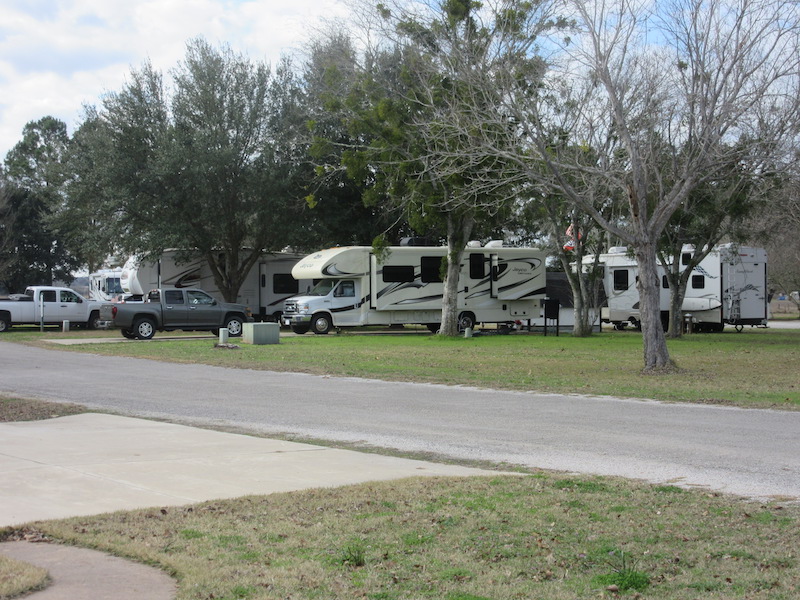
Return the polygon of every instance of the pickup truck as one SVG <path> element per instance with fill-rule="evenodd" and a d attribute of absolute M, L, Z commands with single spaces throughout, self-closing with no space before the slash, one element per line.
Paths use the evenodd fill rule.
<path fill-rule="evenodd" d="M 244 322 L 253 320 L 248 310 L 244 305 L 220 302 L 205 292 L 198 289 L 177 288 L 153 290 L 148 293 L 144 302 L 127 302 L 112 304 L 109 311 L 108 306 L 104 306 L 103 317 L 110 313 L 111 326 L 121 329 L 121 333 L 125 338 L 146 340 L 152 338 L 156 331 L 186 330 L 191 331 L 202 330 L 216 333 L 222 328 L 228 328 L 230 336 L 241 336 Z"/>
<path fill-rule="evenodd" d="M 64 321 L 91 329 L 97 329 L 100 325 L 100 303 L 87 300 L 75 291 L 68 288 L 48 286 L 31 286 L 26 289 L 24 294 L 17 294 L 10 296 L 8 300 L 0 300 L 0 332 L 8 331 L 13 325 L 30 324 L 60 325 Z"/>

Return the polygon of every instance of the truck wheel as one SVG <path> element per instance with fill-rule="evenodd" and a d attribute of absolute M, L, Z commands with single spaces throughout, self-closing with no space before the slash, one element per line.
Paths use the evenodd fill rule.
<path fill-rule="evenodd" d="M 100 329 L 102 321 L 100 320 L 98 311 L 93 311 L 90 315 L 89 319 L 86 325 L 87 329 L 94 330 Z"/>
<path fill-rule="evenodd" d="M 331 318 L 326 314 L 319 314 L 313 316 L 311 323 L 311 328 L 315 334 L 326 334 L 330 331 L 332 327 Z"/>
<path fill-rule="evenodd" d="M 133 330 L 137 339 L 148 340 L 154 336 L 156 329 L 155 324 L 152 319 L 146 318 L 139 318 L 134 323 Z"/>
<path fill-rule="evenodd" d="M 131 330 L 121 329 L 121 334 L 127 339 L 134 339 L 136 338 L 136 334 Z"/>
<path fill-rule="evenodd" d="M 11 329 L 11 322 L 9 318 L 5 316 L 0 316 L 0 332 L 5 332 Z"/>
<path fill-rule="evenodd" d="M 242 335 L 243 327 L 243 321 L 241 317 L 235 316 L 227 317 L 225 326 L 229 331 L 229 335 L 232 337 L 238 337 Z"/>
<path fill-rule="evenodd" d="M 300 335 L 304 334 L 308 332 L 310 328 L 310 326 L 306 325 L 299 325 L 297 326 L 291 326 L 292 331 L 296 334 L 300 334 Z"/>

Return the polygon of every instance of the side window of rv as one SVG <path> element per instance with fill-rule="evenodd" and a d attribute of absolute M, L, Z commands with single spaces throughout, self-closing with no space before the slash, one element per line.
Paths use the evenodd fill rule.
<path fill-rule="evenodd" d="M 441 272 L 443 261 L 442 257 L 429 257 L 423 256 L 421 259 L 421 280 L 423 283 L 442 282 Z"/>
<path fill-rule="evenodd" d="M 277 294 L 297 294 L 299 291 L 299 282 L 290 275 L 292 274 L 284 273 L 277 273 L 273 275 L 273 292 Z"/>
<path fill-rule="evenodd" d="M 666 275 L 662 275 L 662 288 L 665 289 L 669 289 L 669 284 L 668 279 Z"/>
<path fill-rule="evenodd" d="M 629 271 L 626 269 L 618 269 L 613 271 L 614 289 L 616 291 L 623 291 L 629 289 Z"/>
<path fill-rule="evenodd" d="M 471 253 L 469 259 L 470 279 L 482 279 L 486 277 L 486 272 L 484 255 L 481 253 Z"/>
<path fill-rule="evenodd" d="M 382 272 L 384 282 L 414 282 L 414 266 L 384 266 Z"/>
<path fill-rule="evenodd" d="M 681 262 L 683 266 L 685 266 L 689 264 L 692 258 L 692 254 L 690 253 L 682 253 Z"/>
<path fill-rule="evenodd" d="M 701 275 L 692 275 L 692 289 L 705 289 L 705 276 Z"/>
<path fill-rule="evenodd" d="M 339 284 L 334 293 L 334 297 L 355 297 L 355 286 L 354 281 L 348 280 L 342 280 Z"/>

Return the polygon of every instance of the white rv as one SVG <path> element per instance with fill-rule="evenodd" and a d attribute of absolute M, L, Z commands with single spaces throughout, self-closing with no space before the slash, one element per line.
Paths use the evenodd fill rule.
<path fill-rule="evenodd" d="M 89 299 L 101 302 L 108 302 L 123 294 L 124 290 L 122 289 L 120 280 L 123 269 L 121 268 L 101 269 L 89 275 L 89 289 L 88 291 Z"/>
<path fill-rule="evenodd" d="M 380 262 L 371 247 L 352 246 L 331 248 L 314 253 L 300 260 L 292 270 L 292 275 L 299 280 L 320 280 L 310 293 L 287 299 L 283 313 L 283 324 L 289 326 L 297 333 L 313 332 L 322 335 L 333 328 L 374 325 L 423 324 L 434 332 L 440 328 L 443 292 L 442 267 L 447 251 L 445 247 L 402 246 L 390 248 L 388 255 Z M 506 323 L 539 317 L 541 300 L 546 296 L 545 254 L 536 248 L 505 248 L 494 244 L 486 247 L 468 247 L 464 252 L 458 291 L 459 324 L 463 330 L 478 323 Z"/>
<path fill-rule="evenodd" d="M 256 321 L 272 320 L 279 321 L 285 300 L 311 287 L 314 282 L 297 280 L 291 275 L 292 268 L 303 255 L 288 253 L 264 253 L 248 274 L 239 291 L 236 302 L 249 307 Z M 199 255 L 181 263 L 176 260 L 177 250 L 166 250 L 160 258 L 143 260 L 138 257 L 132 257 L 124 264 L 120 277 L 120 284 L 124 292 L 143 298 L 150 290 L 167 287 L 184 288 L 189 287 L 202 289 L 220 301 L 224 300 L 216 284 L 206 261 Z"/>
<path fill-rule="evenodd" d="M 715 248 L 695 267 L 687 285 L 686 293 L 682 306 L 683 314 L 690 314 L 696 331 L 722 331 L 726 324 L 734 325 L 740 331 L 745 325 L 766 326 L 768 317 L 767 271 L 767 257 L 764 249 L 725 244 Z M 602 320 L 613 324 L 617 328 L 623 328 L 628 324 L 638 326 L 640 318 L 638 293 L 636 286 L 638 267 L 634 259 L 629 256 L 625 247 L 617 247 L 600 256 L 600 263 L 604 268 L 604 285 L 608 300 L 602 311 Z M 668 323 L 669 301 L 669 289 L 663 266 L 659 265 L 661 280 L 660 308 L 663 322 Z M 681 264 L 687 264 L 694 250 L 690 245 L 682 249 Z M 594 258 L 586 257 L 585 264 Z"/>

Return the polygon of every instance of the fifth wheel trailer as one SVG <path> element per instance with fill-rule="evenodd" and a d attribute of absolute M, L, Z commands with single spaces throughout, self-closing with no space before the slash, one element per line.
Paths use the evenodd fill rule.
<path fill-rule="evenodd" d="M 169 287 L 180 288 L 200 288 L 218 300 L 224 300 L 206 260 L 197 254 L 179 262 L 179 250 L 167 250 L 159 257 L 143 259 L 136 256 L 129 258 L 121 270 L 120 283 L 124 292 L 142 298 L 152 289 Z M 285 300 L 311 287 L 312 281 L 300 281 L 292 277 L 292 268 L 303 255 L 290 253 L 268 253 L 264 252 L 248 274 L 238 293 L 236 303 L 249 307 L 256 321 L 279 321 Z"/>
<path fill-rule="evenodd" d="M 765 249 L 741 246 L 733 244 L 725 244 L 716 247 L 694 268 L 688 282 L 682 309 L 685 314 L 690 314 L 696 331 L 722 331 L 726 324 L 735 326 L 739 330 L 745 326 L 766 326 L 768 317 L 767 258 Z M 600 256 L 600 263 L 604 268 L 604 285 L 608 300 L 602 311 L 602 320 L 613 324 L 618 329 L 630 324 L 637 327 L 640 320 L 638 291 L 636 285 L 638 266 L 625 247 L 617 247 Z M 668 319 L 670 291 L 663 266 L 659 265 L 660 285 L 660 306 L 663 322 Z M 683 246 L 680 263 L 687 264 L 694 250 L 692 246 Z M 594 258 L 587 257 L 586 262 Z"/>
<path fill-rule="evenodd" d="M 317 285 L 308 293 L 286 300 L 282 321 L 297 333 L 313 332 L 322 335 L 333 328 L 375 325 L 423 324 L 433 332 L 440 328 L 443 296 L 442 265 L 447 253 L 447 247 L 402 246 L 389 248 L 388 254 L 380 259 L 369 246 L 332 247 L 309 255 L 299 261 L 292 270 L 292 275 L 298 280 L 318 280 Z M 465 329 L 479 323 L 510 323 L 539 317 L 541 301 L 546 293 L 545 255 L 541 250 L 528 248 L 505 248 L 495 245 L 483 247 L 467 247 L 464 252 L 458 288 L 459 327 Z"/>

